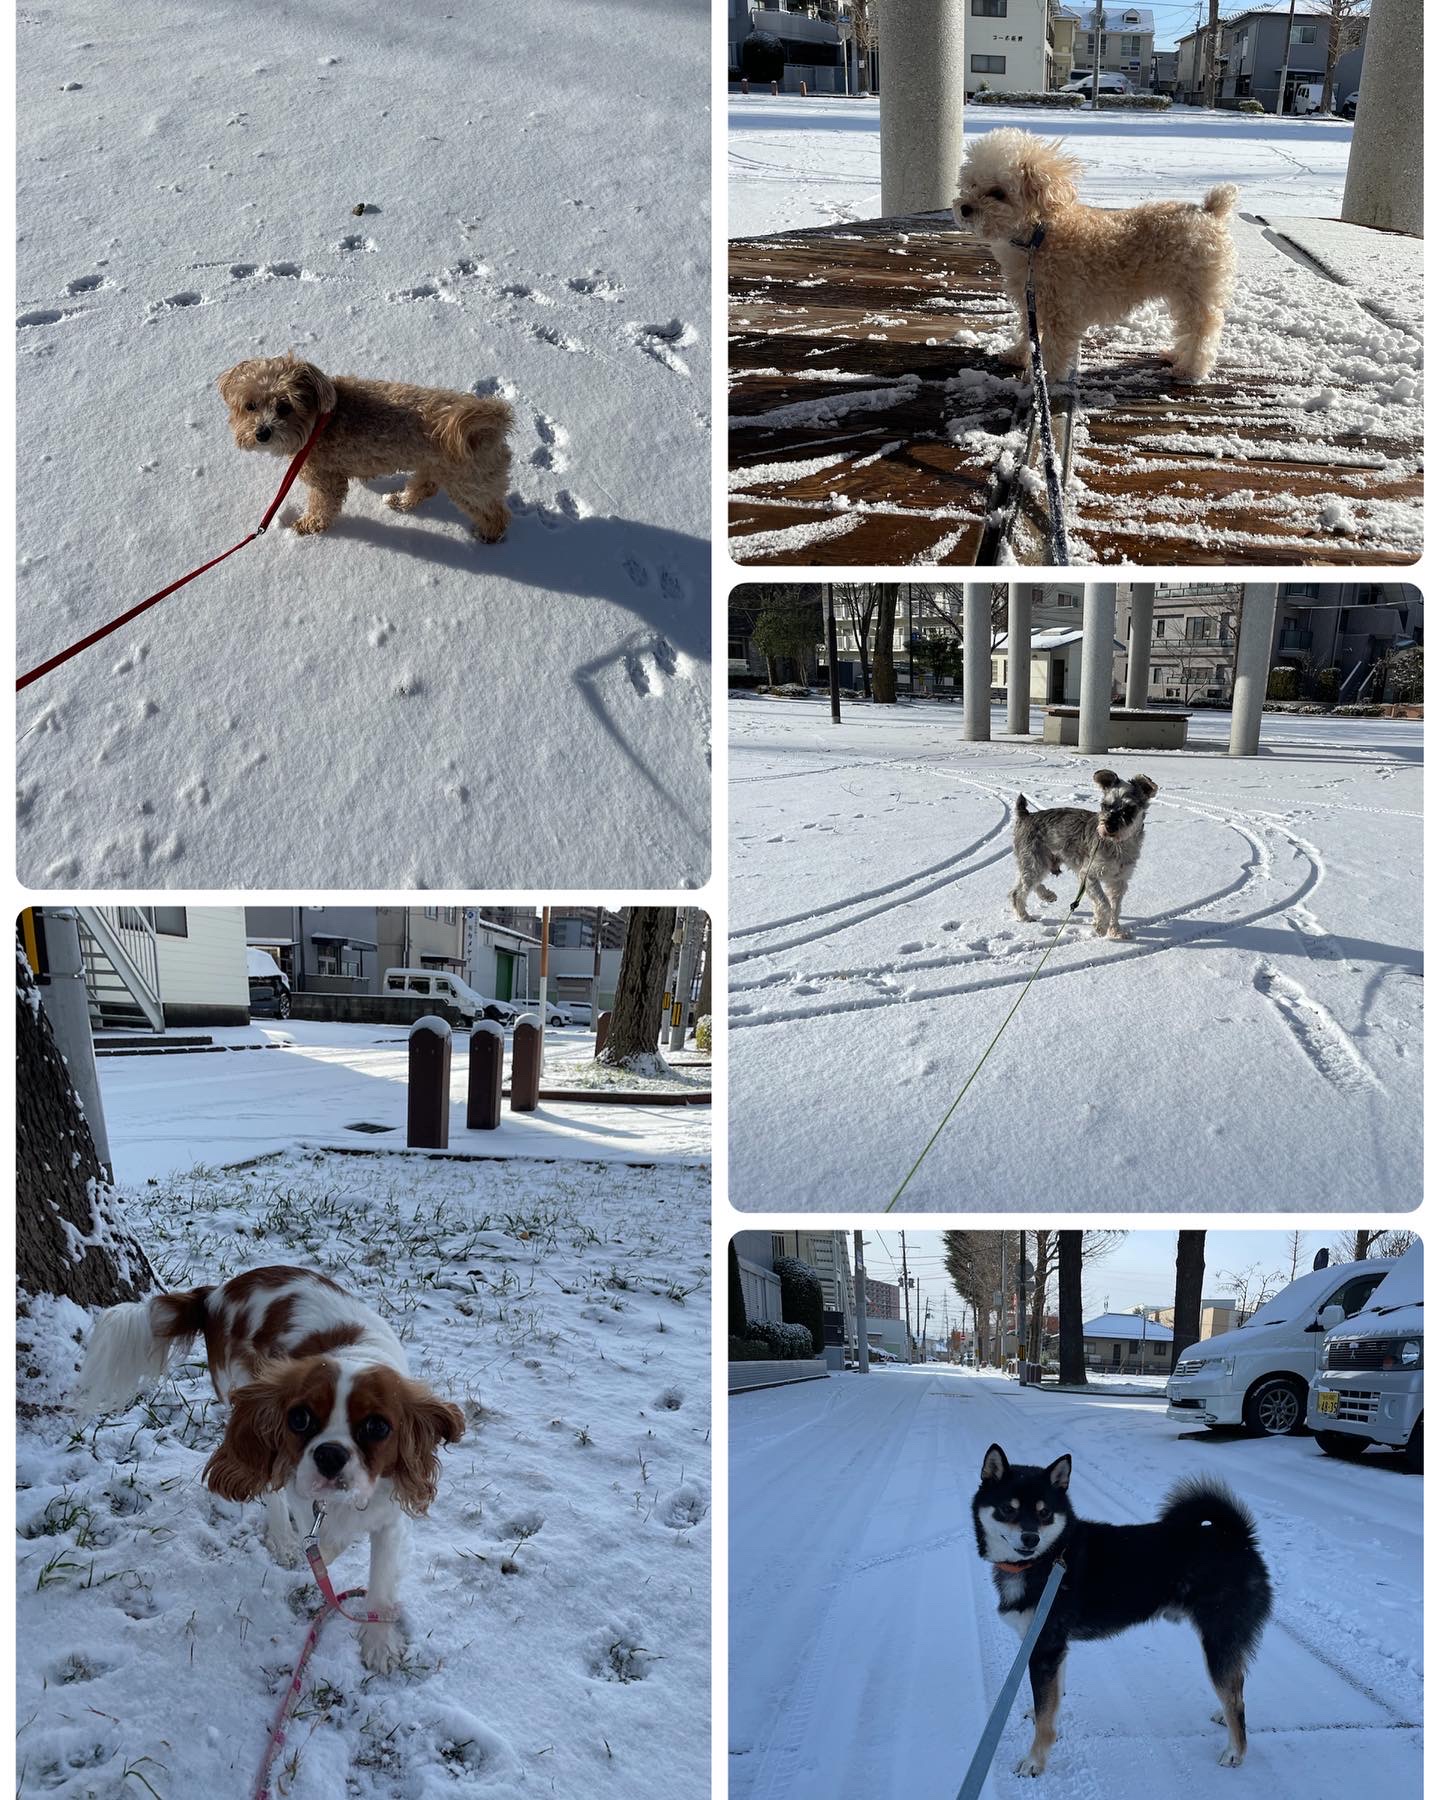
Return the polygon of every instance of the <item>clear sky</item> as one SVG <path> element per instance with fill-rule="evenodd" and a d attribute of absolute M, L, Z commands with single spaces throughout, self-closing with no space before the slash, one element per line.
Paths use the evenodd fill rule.
<path fill-rule="evenodd" d="M 1173 1303 L 1176 1233 L 1137 1229 L 1128 1233 L 1106 1258 L 1086 1265 L 1082 1292 L 1087 1319 L 1106 1311 L 1127 1312 L 1138 1306 L 1165 1306 Z M 1233 1289 L 1224 1274 L 1258 1264 L 1265 1270 L 1283 1270 L 1287 1279 L 1291 1265 L 1290 1236 L 1287 1232 L 1231 1229 L 1207 1233 L 1205 1297 L 1222 1296 Z M 922 1300 L 930 1302 L 932 1331 L 941 1317 L 943 1299 L 948 1298 L 952 1324 L 957 1320 L 959 1300 L 944 1271 L 942 1234 L 936 1232 L 906 1232 L 907 1265 L 920 1284 Z M 898 1281 L 901 1256 L 900 1233 L 889 1227 L 865 1231 L 867 1273 L 880 1279 Z M 1331 1235 L 1321 1231 L 1303 1231 L 1298 1272 L 1308 1272 L 1316 1252 L 1331 1243 Z"/>

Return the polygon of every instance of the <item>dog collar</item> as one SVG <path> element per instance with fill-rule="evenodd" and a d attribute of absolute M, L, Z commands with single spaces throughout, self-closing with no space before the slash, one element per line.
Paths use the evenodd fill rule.
<path fill-rule="evenodd" d="M 1043 242 L 1046 234 L 1046 228 L 1043 223 L 1037 223 L 1029 239 L 1023 240 L 1018 238 L 1010 240 L 1013 246 L 1028 252 L 1033 252 L 1039 248 Z"/>
<path fill-rule="evenodd" d="M 996 1570 L 1007 1573 L 1022 1573 L 1034 1566 L 1036 1559 L 1025 1562 L 997 1562 L 993 1566 Z"/>

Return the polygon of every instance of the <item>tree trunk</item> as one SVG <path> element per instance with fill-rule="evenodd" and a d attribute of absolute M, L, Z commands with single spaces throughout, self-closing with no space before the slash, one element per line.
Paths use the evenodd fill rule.
<path fill-rule="evenodd" d="M 21 1291 L 64 1296 L 89 1309 L 137 1299 L 157 1286 L 145 1251 L 124 1225 L 112 1189 L 108 1186 L 88 1127 L 27 962 L 17 962 L 16 1113 L 16 1278 Z"/>
<path fill-rule="evenodd" d="M 1355 1239 L 1354 1260 L 1358 1261 L 1366 1259 L 1372 1241 L 1377 1234 L 1367 1229 L 1357 1229 L 1354 1235 Z"/>
<path fill-rule="evenodd" d="M 896 679 L 894 663 L 894 633 L 897 599 L 894 587 L 888 587 L 882 590 L 877 609 L 877 629 L 872 680 L 875 704 L 896 704 Z"/>
<path fill-rule="evenodd" d="M 770 654 L 766 653 L 765 658 L 767 673 L 767 685 L 773 688 L 777 686 L 774 660 Z"/>
<path fill-rule="evenodd" d="M 1032 1364 L 1043 1363 L 1044 1303 L 1049 1276 L 1052 1233 L 1038 1229 L 1035 1233 L 1034 1283 L 1027 1326 L 1026 1360 Z"/>
<path fill-rule="evenodd" d="M 1059 1266 L 1058 1299 L 1060 1350 L 1060 1382 L 1065 1385 L 1086 1385 L 1083 1342 L 1082 1260 L 1083 1233 L 1079 1231 L 1062 1231 L 1057 1234 Z"/>
<path fill-rule="evenodd" d="M 632 907 L 629 914 L 608 1039 L 597 1060 L 610 1066 L 623 1066 L 639 1058 L 656 1055 L 661 1027 L 661 1011 L 676 919 L 675 908 Z"/>
<path fill-rule="evenodd" d="M 1205 1267 L 1205 1249 L 1206 1231 L 1180 1231 L 1177 1235 L 1176 1276 L 1172 1354 L 1172 1369 L 1182 1352 L 1194 1346 L 1200 1339 L 1200 1318 Z"/>

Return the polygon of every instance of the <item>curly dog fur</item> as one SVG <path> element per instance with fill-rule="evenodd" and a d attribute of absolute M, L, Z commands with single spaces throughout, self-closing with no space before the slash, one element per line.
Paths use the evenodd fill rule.
<path fill-rule="evenodd" d="M 1044 238 L 1034 255 L 1035 292 L 1046 376 L 1062 382 L 1074 368 L 1084 332 L 1091 325 L 1121 320 L 1145 300 L 1164 299 L 1174 321 L 1173 373 L 1182 380 L 1203 380 L 1213 369 L 1234 280 L 1235 252 L 1227 222 L 1240 194 L 1230 183 L 1212 188 L 1200 205 L 1168 200 L 1110 212 L 1079 203 L 1077 185 L 1081 164 L 1058 143 L 1015 128 L 1000 128 L 976 137 L 967 149 L 952 210 L 957 224 L 979 236 L 999 262 L 1006 292 L 1020 314 L 1018 339 L 1003 359 L 1023 367 L 1029 355 L 1024 296 L 1030 258 L 1025 248 L 1037 226 L 1044 226 Z"/>
<path fill-rule="evenodd" d="M 290 355 L 244 361 L 222 374 L 217 383 L 237 446 L 290 458 L 302 448 L 321 412 L 333 415 L 311 451 L 300 477 L 308 492 L 308 504 L 293 528 L 300 534 L 322 532 L 339 516 L 350 481 L 404 472 L 408 477 L 405 489 L 386 498 L 395 511 L 409 512 L 443 488 L 471 520 L 474 534 L 488 543 L 503 538 L 510 516 L 506 502 L 510 457 L 507 435 L 514 420 L 509 405 L 498 398 L 346 376 L 329 377 L 312 364 Z"/>

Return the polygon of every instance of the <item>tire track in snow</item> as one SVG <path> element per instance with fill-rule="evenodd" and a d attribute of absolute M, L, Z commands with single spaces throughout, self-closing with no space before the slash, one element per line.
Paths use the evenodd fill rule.
<path fill-rule="evenodd" d="M 1300 983 L 1280 973 L 1271 963 L 1261 960 L 1252 976 L 1252 986 L 1275 1008 L 1302 1053 L 1322 1078 L 1341 1090 L 1352 1093 L 1383 1089 L 1383 1085 L 1366 1063 L 1345 1030 L 1321 1003 L 1315 1000 Z"/>

